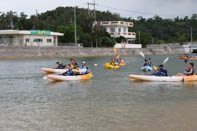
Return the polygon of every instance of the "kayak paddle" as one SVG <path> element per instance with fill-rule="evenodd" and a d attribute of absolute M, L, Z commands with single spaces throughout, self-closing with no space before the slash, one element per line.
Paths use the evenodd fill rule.
<path fill-rule="evenodd" d="M 166 64 L 168 62 L 169 58 L 168 56 L 162 63 L 162 65 Z M 154 71 L 157 71 L 158 69 L 158 67 L 154 65 L 153 66 Z"/>
<path fill-rule="evenodd" d="M 169 58 L 168 56 L 163 62 L 162 65 L 166 64 L 168 62 Z"/>
<path fill-rule="evenodd" d="M 145 57 L 144 53 L 140 51 L 139 53 L 144 59 Z"/>
<path fill-rule="evenodd" d="M 117 53 L 117 49 L 116 48 L 112 49 L 114 50 L 114 54 L 116 54 Z"/>
<path fill-rule="evenodd" d="M 186 70 L 186 68 L 188 60 L 186 58 L 184 61 L 184 70 Z"/>

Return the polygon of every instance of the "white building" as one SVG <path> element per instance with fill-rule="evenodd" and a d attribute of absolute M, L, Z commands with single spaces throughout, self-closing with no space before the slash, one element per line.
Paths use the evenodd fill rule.
<path fill-rule="evenodd" d="M 48 46 L 57 46 L 58 44 L 58 36 L 62 36 L 65 34 L 61 33 L 48 31 L 40 30 L 29 30 L 31 31 L 23 30 L 0 30 L 0 43 L 1 45 L 14 46 Z"/>
<path fill-rule="evenodd" d="M 129 32 L 129 28 L 133 27 L 134 26 L 133 22 L 117 21 L 100 21 L 102 22 L 98 22 L 100 26 L 104 27 L 105 29 L 106 27 L 106 31 L 112 36 L 110 37 L 119 38 L 117 37 L 123 36 L 126 40 L 126 42 L 118 43 L 115 45 L 115 48 L 140 48 L 143 46 L 140 44 L 129 44 L 131 43 L 135 43 L 136 37 L 136 33 L 134 32 Z"/>

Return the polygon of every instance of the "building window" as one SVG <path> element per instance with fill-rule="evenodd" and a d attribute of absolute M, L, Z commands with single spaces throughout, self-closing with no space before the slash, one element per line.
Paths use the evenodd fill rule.
<path fill-rule="evenodd" d="M 33 42 L 43 42 L 43 39 L 33 39 Z"/>
<path fill-rule="evenodd" d="M 124 32 L 127 32 L 127 30 L 128 29 L 124 28 Z"/>
<path fill-rule="evenodd" d="M 115 30 L 114 28 L 110 28 L 110 32 L 112 33 L 116 31 Z"/>
<path fill-rule="evenodd" d="M 121 33 L 121 28 L 120 29 L 119 27 L 118 32 Z"/>
<path fill-rule="evenodd" d="M 52 43 L 52 39 L 47 39 L 47 43 Z"/>
<path fill-rule="evenodd" d="M 27 38 L 25 40 L 27 43 L 31 41 L 29 40 L 31 39 Z"/>

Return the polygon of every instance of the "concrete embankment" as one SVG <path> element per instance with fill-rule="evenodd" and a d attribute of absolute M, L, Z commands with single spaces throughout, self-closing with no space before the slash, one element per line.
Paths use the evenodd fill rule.
<path fill-rule="evenodd" d="M 96 57 L 107 56 L 111 56 L 115 53 L 114 52 L 113 48 L 77 48 L 57 47 L 0 47 L 0 59 L 4 59 L 21 58 L 42 58 L 61 57 Z M 139 51 L 143 51 L 145 55 L 154 55 L 173 54 L 181 54 L 185 53 L 185 51 L 183 47 L 158 47 L 157 48 L 153 48 L 133 49 L 117 49 L 117 53 L 123 56 L 134 56 L 139 55 Z"/>

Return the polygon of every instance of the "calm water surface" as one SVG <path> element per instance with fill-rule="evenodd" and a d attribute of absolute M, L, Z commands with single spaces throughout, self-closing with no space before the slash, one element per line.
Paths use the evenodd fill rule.
<path fill-rule="evenodd" d="M 101 57 L 99 58 L 93 58 L 77 59 L 79 63 L 83 60 L 87 61 L 88 65 L 95 76 L 92 80 L 79 82 L 80 81 L 72 82 L 49 83 L 47 80 L 44 80 L 39 68 L 46 67 L 56 67 L 55 62 L 58 61 L 70 62 L 65 59 L 43 59 L 9 60 L 0 60 L 0 131 L 30 131 L 34 130 L 39 131 L 159 131 L 193 131 L 197 129 L 197 83 L 155 83 L 131 82 L 128 77 L 129 74 L 145 74 L 139 70 L 143 63 L 143 59 L 139 57 L 125 57 L 126 64 L 128 65 L 117 70 L 105 70 L 102 63 L 109 61 L 110 57 Z M 170 56 L 170 60 L 165 66 L 168 70 L 169 74 L 175 74 L 182 71 L 184 67 L 183 61 L 178 60 L 178 56 Z M 157 56 L 152 57 L 154 64 L 159 64 L 168 56 Z M 92 66 L 97 63 L 98 67 Z"/>

